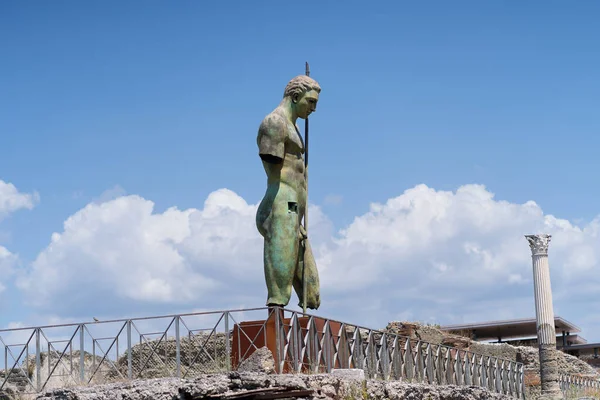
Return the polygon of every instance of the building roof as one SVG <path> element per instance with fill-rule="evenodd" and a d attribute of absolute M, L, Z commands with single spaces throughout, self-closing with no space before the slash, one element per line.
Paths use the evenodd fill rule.
<path fill-rule="evenodd" d="M 567 337 L 568 342 L 572 343 L 573 345 L 586 344 L 588 343 L 586 339 L 579 335 L 575 334 L 571 334 Z M 526 336 L 528 337 L 523 337 L 503 339 L 503 341 L 510 343 L 512 342 L 525 341 L 537 341 L 537 336 Z M 557 346 L 562 347 L 562 334 L 557 334 L 556 339 Z"/>
<path fill-rule="evenodd" d="M 561 346 L 557 348 L 571 351 L 569 350 L 582 350 L 586 350 L 591 353 L 595 349 L 599 349 L 600 351 L 600 343 L 587 343 L 583 344 L 577 344 L 565 347 Z"/>
<path fill-rule="evenodd" d="M 466 324 L 459 324 L 442 326 L 440 329 L 444 331 L 451 331 L 455 332 L 464 331 L 469 331 L 475 334 L 478 340 L 482 340 L 502 338 L 502 339 L 537 336 L 536 321 L 535 317 L 525 319 L 503 320 Z M 561 334 L 563 331 L 571 333 L 576 333 L 581 332 L 580 328 L 557 315 L 555 318 L 555 326 L 557 334 Z"/>
<path fill-rule="evenodd" d="M 588 343 L 586 339 L 579 335 L 576 334 L 572 334 L 568 336 L 568 341 L 572 343 L 572 345 L 579 345 L 586 344 Z M 557 335 L 557 344 L 562 347 L 562 340 L 560 335 Z"/>

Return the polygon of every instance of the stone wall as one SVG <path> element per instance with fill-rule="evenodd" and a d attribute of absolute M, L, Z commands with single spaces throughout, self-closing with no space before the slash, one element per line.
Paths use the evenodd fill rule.
<path fill-rule="evenodd" d="M 37 400 L 160 400 L 243 399 L 253 398 L 249 394 L 286 392 L 289 399 L 358 400 L 398 400 L 402 399 L 421 400 L 507 400 L 511 397 L 492 393 L 477 387 L 451 386 L 440 386 L 371 380 L 366 381 L 324 374 L 320 375 L 275 375 L 233 372 L 226 374 L 207 375 L 191 380 L 181 380 L 170 378 L 103 385 L 92 387 L 73 388 L 51 391 L 38 396 Z M 240 397 L 246 391 L 248 397 Z"/>
<path fill-rule="evenodd" d="M 28 379 L 27 372 L 19 368 L 17 368 L 10 370 L 0 370 L 0 385 L 8 376 L 8 380 L 0 392 L 0 400 L 10 400 L 17 397 L 19 393 L 21 393 L 25 391 L 29 383 Z"/>
<path fill-rule="evenodd" d="M 180 366 L 182 375 L 194 376 L 200 374 L 223 372 L 230 361 L 226 355 L 226 335 L 222 333 L 214 333 L 210 334 L 201 332 L 190 337 L 186 336 L 180 339 Z M 157 378 L 174 376 L 176 371 L 176 343 L 175 338 L 168 338 L 161 340 L 150 340 L 132 346 L 132 377 L 137 378 Z M 116 362 L 117 370 L 110 371 L 109 378 L 128 377 L 128 355 L 126 351 Z M 232 346 L 230 334 L 230 346 Z"/>
<path fill-rule="evenodd" d="M 45 389 L 49 389 L 60 388 L 79 385 L 80 369 L 80 351 L 73 351 L 72 364 L 66 356 L 60 359 L 61 353 L 54 351 L 49 352 L 44 352 L 40 354 L 40 368 L 39 373 L 41 381 L 45 385 Z M 23 361 L 19 368 L 15 368 L 11 370 L 0 370 L 0 385 L 8 376 L 8 380 L 0 392 L 0 400 L 5 400 L 17 398 L 24 398 L 23 393 L 30 393 L 35 391 L 36 380 L 38 373 L 35 355 L 29 355 L 29 358 Z M 84 366 L 85 376 L 90 377 L 93 371 L 98 370 L 90 384 L 99 384 L 108 382 L 107 377 L 110 368 L 106 362 L 101 365 L 102 357 L 96 356 L 95 360 L 92 354 L 84 352 Z M 52 371 L 52 376 L 48 379 L 50 371 Z"/>

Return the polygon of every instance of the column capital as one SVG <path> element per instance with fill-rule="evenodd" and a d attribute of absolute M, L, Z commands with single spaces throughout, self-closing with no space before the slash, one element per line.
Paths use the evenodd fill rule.
<path fill-rule="evenodd" d="M 534 235 L 524 235 L 528 241 L 533 255 L 548 255 L 548 249 L 549 243 L 551 239 L 551 235 L 547 234 L 538 234 Z"/>

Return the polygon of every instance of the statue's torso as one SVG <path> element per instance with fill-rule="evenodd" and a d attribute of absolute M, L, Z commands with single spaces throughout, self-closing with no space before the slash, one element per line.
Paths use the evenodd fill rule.
<path fill-rule="evenodd" d="M 267 183 L 269 187 L 279 186 L 277 193 L 276 200 L 292 202 L 297 202 L 301 213 L 303 215 L 306 202 L 306 181 L 304 159 L 304 144 L 297 127 L 292 123 L 279 115 L 272 116 L 276 111 L 262 121 L 268 127 L 272 127 L 283 130 L 281 137 L 284 146 L 283 163 L 278 165 L 263 161 L 263 165 L 267 176 Z M 267 197 L 270 192 L 273 195 L 272 191 L 267 190 Z M 259 130 L 259 143 L 261 134 Z M 264 125 L 261 129 L 265 129 Z"/>

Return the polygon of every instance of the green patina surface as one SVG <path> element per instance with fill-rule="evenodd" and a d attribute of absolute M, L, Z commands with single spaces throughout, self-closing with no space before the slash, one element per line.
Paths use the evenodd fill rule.
<path fill-rule="evenodd" d="M 315 111 L 321 89 L 317 82 L 311 78 L 301 75 L 291 80 L 286 87 L 283 100 L 262 122 L 259 128 L 257 139 L 260 157 L 267 176 L 267 189 L 257 211 L 256 220 L 257 227 L 264 240 L 264 271 L 268 294 L 267 305 L 286 306 L 289 302 L 293 287 L 299 298 L 301 308 L 303 295 L 302 274 L 305 267 L 307 308 L 317 309 L 320 304 L 319 276 L 309 240 L 302 224 L 307 204 L 307 179 L 304 161 L 305 146 L 296 122 L 298 118 L 305 119 Z"/>

